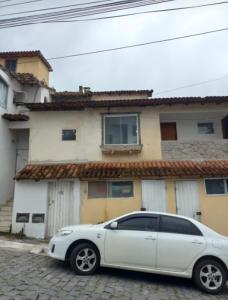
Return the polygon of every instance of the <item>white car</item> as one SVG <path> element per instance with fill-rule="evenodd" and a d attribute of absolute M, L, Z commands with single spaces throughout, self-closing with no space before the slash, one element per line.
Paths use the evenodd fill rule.
<path fill-rule="evenodd" d="M 216 294 L 220 292 L 226 284 L 228 272 L 228 239 L 195 220 L 186 217 L 169 214 L 152 212 L 136 212 L 130 213 L 104 223 L 95 225 L 79 225 L 62 228 L 51 240 L 49 246 L 49 256 L 60 260 L 67 261 L 69 260 L 72 268 L 77 274 L 84 275 L 88 275 L 94 273 L 99 266 L 118 268 L 161 274 L 190 278 L 193 278 L 198 287 L 204 291 L 209 293 Z"/>

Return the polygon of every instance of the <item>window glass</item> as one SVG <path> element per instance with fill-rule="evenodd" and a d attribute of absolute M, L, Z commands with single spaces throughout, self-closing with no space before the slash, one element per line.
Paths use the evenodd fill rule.
<path fill-rule="evenodd" d="M 134 193 L 133 190 L 133 182 L 131 181 L 112 181 L 114 182 L 108 181 L 98 181 L 94 182 L 90 181 L 92 182 L 88 182 L 88 198 L 119 198 L 132 197 Z"/>
<path fill-rule="evenodd" d="M 107 196 L 107 182 L 103 181 L 99 181 L 101 182 L 89 182 L 88 185 L 88 198 L 106 198 Z"/>
<path fill-rule="evenodd" d="M 201 134 L 214 134 L 214 124 L 211 122 L 207 122 L 209 123 L 198 123 L 198 132 Z"/>
<path fill-rule="evenodd" d="M 224 194 L 225 192 L 225 190 L 224 179 L 206 179 L 205 182 L 206 190 L 207 194 Z"/>
<path fill-rule="evenodd" d="M 7 101 L 8 91 L 8 87 L 6 83 L 0 78 L 0 106 L 5 109 L 7 106 Z"/>
<path fill-rule="evenodd" d="M 105 126 L 105 144 L 137 144 L 137 116 L 107 116 L 104 118 Z"/>
<path fill-rule="evenodd" d="M 174 233 L 179 234 L 198 235 L 202 235 L 198 228 L 192 223 L 189 221 L 184 219 L 168 216 L 161 216 L 160 231 L 163 232 Z"/>
<path fill-rule="evenodd" d="M 62 140 L 65 141 L 71 141 L 76 140 L 76 130 L 74 129 L 69 129 L 65 130 L 66 129 L 62 130 Z"/>
<path fill-rule="evenodd" d="M 156 231 L 157 229 L 157 218 L 155 217 L 135 217 L 122 221 L 118 222 L 118 229 L 123 230 L 131 230 L 148 231 Z"/>
<path fill-rule="evenodd" d="M 5 67 L 9 70 L 15 72 L 16 70 L 17 60 L 13 59 L 9 60 L 11 59 L 8 60 L 8 58 L 5 63 Z"/>
<path fill-rule="evenodd" d="M 132 197 L 133 195 L 133 182 L 129 181 L 130 182 L 123 181 L 119 181 L 121 182 L 111 182 L 110 187 L 110 196 L 113 197 Z"/>

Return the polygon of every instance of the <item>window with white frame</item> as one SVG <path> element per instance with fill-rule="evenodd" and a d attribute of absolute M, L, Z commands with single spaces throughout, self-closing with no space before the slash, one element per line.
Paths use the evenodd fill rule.
<path fill-rule="evenodd" d="M 88 182 L 88 198 L 118 198 L 133 197 L 134 192 L 133 191 L 133 182 L 131 181 L 91 181 L 93 182 Z"/>
<path fill-rule="evenodd" d="M 132 145 L 139 144 L 139 129 L 138 131 L 139 125 L 138 114 L 114 114 L 110 115 L 104 115 L 104 125 L 103 130 L 104 144 L 109 145 Z"/>
<path fill-rule="evenodd" d="M 198 130 L 199 134 L 214 134 L 214 126 L 213 122 L 207 122 L 205 123 L 198 123 Z"/>
<path fill-rule="evenodd" d="M 7 106 L 7 102 L 8 90 L 8 86 L 0 77 L 0 107 L 1 107 L 5 109 Z"/>
<path fill-rule="evenodd" d="M 217 195 L 228 194 L 228 179 L 226 178 L 215 178 L 213 179 L 205 179 L 205 183 L 206 193 L 209 195 Z"/>

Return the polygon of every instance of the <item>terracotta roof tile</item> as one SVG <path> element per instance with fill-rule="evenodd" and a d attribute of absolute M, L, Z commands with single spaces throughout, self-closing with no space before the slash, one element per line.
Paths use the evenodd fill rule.
<path fill-rule="evenodd" d="M 27 121 L 29 120 L 29 116 L 22 114 L 10 114 L 6 113 L 2 115 L 2 118 L 7 120 L 10 121 Z"/>
<path fill-rule="evenodd" d="M 10 72 L 10 75 L 23 85 L 35 85 L 46 86 L 44 82 L 39 80 L 39 79 L 36 78 L 33 74 L 29 73 L 20 73 Z"/>
<path fill-rule="evenodd" d="M 0 52 L 0 57 L 7 59 L 26 57 L 33 57 L 38 56 L 43 62 L 47 67 L 49 71 L 53 71 L 51 66 L 47 60 L 39 50 L 36 50 L 32 51 L 14 51 L 4 52 Z"/>
<path fill-rule="evenodd" d="M 202 104 L 200 105 L 209 104 L 215 104 L 228 103 L 228 96 L 212 96 L 208 97 L 189 97 L 167 98 L 135 99 L 113 100 L 104 100 L 98 101 L 92 100 L 82 99 L 71 101 L 68 100 L 66 101 L 63 100 L 61 101 L 46 103 L 31 103 L 25 104 L 29 109 L 33 111 L 60 111 L 77 110 L 81 110 L 87 108 L 93 108 L 116 107 L 131 107 L 138 106 L 142 107 L 151 106 L 170 105 L 185 104 L 185 105 L 194 104 Z"/>
<path fill-rule="evenodd" d="M 180 177 L 211 177 L 228 176 L 228 160 L 194 161 L 161 161 L 157 160 L 155 161 L 129 162 L 92 162 L 76 164 L 77 163 L 67 164 L 41 164 L 29 164 L 16 175 L 16 180 L 25 180 L 30 179 L 37 180 L 83 178 L 157 178 Z"/>

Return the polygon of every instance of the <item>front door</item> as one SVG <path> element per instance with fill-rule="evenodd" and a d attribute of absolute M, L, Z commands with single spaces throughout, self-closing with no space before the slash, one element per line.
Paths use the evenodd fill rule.
<path fill-rule="evenodd" d="M 52 237 L 56 232 L 56 231 L 65 226 L 71 225 L 75 224 L 77 220 L 76 220 L 75 216 L 78 216 L 77 208 L 75 206 L 75 202 L 77 202 L 77 197 L 78 196 L 74 197 L 74 182 L 66 181 L 60 181 L 56 182 L 50 182 L 48 188 L 48 209 L 47 236 Z"/>
<path fill-rule="evenodd" d="M 176 181 L 176 196 L 177 214 L 193 218 L 199 221 L 200 219 L 201 211 L 200 213 L 199 196 L 199 191 L 198 182 L 197 180 L 191 181 L 193 180 L 178 180 L 180 181 Z"/>
<path fill-rule="evenodd" d="M 123 218 L 118 221 L 118 229 L 106 229 L 105 238 L 105 263 L 110 265 L 121 266 L 149 268 L 155 268 L 156 264 L 157 238 L 158 216 L 149 216 L 147 213 L 147 216 L 132 216 Z"/>
<path fill-rule="evenodd" d="M 155 211 L 160 212 L 166 212 L 166 196 L 165 181 L 163 180 L 142 180 L 142 206 L 147 210 Z"/>

